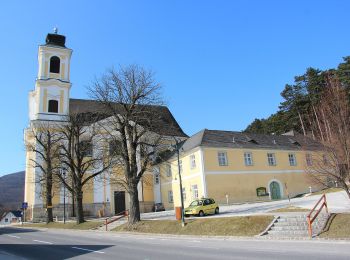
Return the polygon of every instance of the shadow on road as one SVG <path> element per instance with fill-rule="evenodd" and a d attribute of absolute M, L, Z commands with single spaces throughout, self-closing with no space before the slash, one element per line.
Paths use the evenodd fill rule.
<path fill-rule="evenodd" d="M 82 256 L 86 254 L 93 254 L 97 259 L 106 252 L 101 251 L 114 245 L 74 245 L 76 244 L 68 245 L 52 245 L 30 244 L 0 244 L 0 259 L 5 259 L 9 258 L 14 259 L 17 257 L 28 259 L 49 259 L 51 260 L 66 259 L 79 256 Z"/>
<path fill-rule="evenodd" d="M 40 230 L 28 228 L 12 227 L 0 227 L 0 235 L 5 234 L 11 234 L 20 233 L 37 232 L 41 232 Z"/>

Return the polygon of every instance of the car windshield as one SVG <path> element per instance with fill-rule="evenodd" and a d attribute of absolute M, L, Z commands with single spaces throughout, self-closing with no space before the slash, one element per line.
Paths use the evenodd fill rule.
<path fill-rule="evenodd" d="M 192 206 L 198 206 L 202 205 L 202 201 L 198 200 L 194 201 L 189 205 Z"/>

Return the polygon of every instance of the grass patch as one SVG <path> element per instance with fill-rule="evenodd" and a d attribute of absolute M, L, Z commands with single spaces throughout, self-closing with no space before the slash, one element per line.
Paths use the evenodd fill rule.
<path fill-rule="evenodd" d="M 312 193 L 312 195 L 320 195 L 330 193 L 342 191 L 344 189 L 338 188 L 330 188 L 322 190 L 321 190 L 317 192 Z"/>
<path fill-rule="evenodd" d="M 103 222 L 91 221 L 87 221 L 85 222 L 80 224 L 76 224 L 76 222 L 66 222 L 66 224 L 65 224 L 62 222 L 52 222 L 48 224 L 44 223 L 40 223 L 26 224 L 22 225 L 25 227 L 29 227 L 36 228 L 34 227 L 45 228 L 50 228 L 67 229 L 86 230 L 92 229 L 97 227 L 101 225 L 102 223 Z"/>
<path fill-rule="evenodd" d="M 326 231 L 321 234 L 320 237 L 325 238 L 350 238 L 350 214 L 341 213 L 339 214 L 333 214 L 327 224 Z"/>
<path fill-rule="evenodd" d="M 185 227 L 181 227 L 181 222 L 174 220 L 144 220 L 132 226 L 128 226 L 127 224 L 122 225 L 114 229 L 114 231 L 126 231 L 146 233 L 168 234 L 191 235 L 226 236 L 253 236 L 258 234 L 265 230 L 265 229 L 273 219 L 273 216 L 246 216 L 242 217 L 219 218 L 193 219 L 187 219 Z"/>
<path fill-rule="evenodd" d="M 278 209 L 276 209 L 268 212 L 273 213 L 290 212 L 309 212 L 310 210 L 311 209 L 299 208 L 301 207 L 289 206 L 291 207 L 287 207 Z"/>

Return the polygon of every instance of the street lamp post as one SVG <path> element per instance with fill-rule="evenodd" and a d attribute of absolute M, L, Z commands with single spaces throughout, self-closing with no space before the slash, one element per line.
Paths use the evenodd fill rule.
<path fill-rule="evenodd" d="M 64 206 L 63 213 L 63 221 L 65 225 L 66 222 L 66 207 L 65 203 L 66 195 L 66 189 L 65 184 L 63 185 L 64 191 L 63 202 Z M 64 183 L 66 180 L 66 172 L 64 168 L 62 168 L 62 172 L 64 177 Z"/>
<path fill-rule="evenodd" d="M 179 181 L 180 194 L 181 202 L 181 219 L 182 227 L 184 227 L 185 226 L 184 211 L 183 191 L 182 184 L 182 179 L 180 166 L 179 149 L 179 143 L 177 139 L 175 138 L 174 138 L 176 143 L 175 146 L 176 144 L 175 150 L 176 148 L 177 156 L 178 169 Z"/>

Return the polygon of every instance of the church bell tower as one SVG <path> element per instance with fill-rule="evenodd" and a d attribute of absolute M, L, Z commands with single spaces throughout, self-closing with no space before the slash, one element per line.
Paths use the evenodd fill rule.
<path fill-rule="evenodd" d="M 53 33 L 49 33 L 46 38 L 46 43 L 39 46 L 38 57 L 38 65 L 39 63 L 38 73 L 35 85 L 35 90 L 30 92 L 29 97 L 29 116 L 30 120 L 37 120 L 60 121 L 65 120 L 64 117 L 69 114 L 69 95 L 71 86 L 70 79 L 70 59 L 73 51 L 65 46 L 66 37 L 57 33 L 57 29 L 55 28 Z"/>

